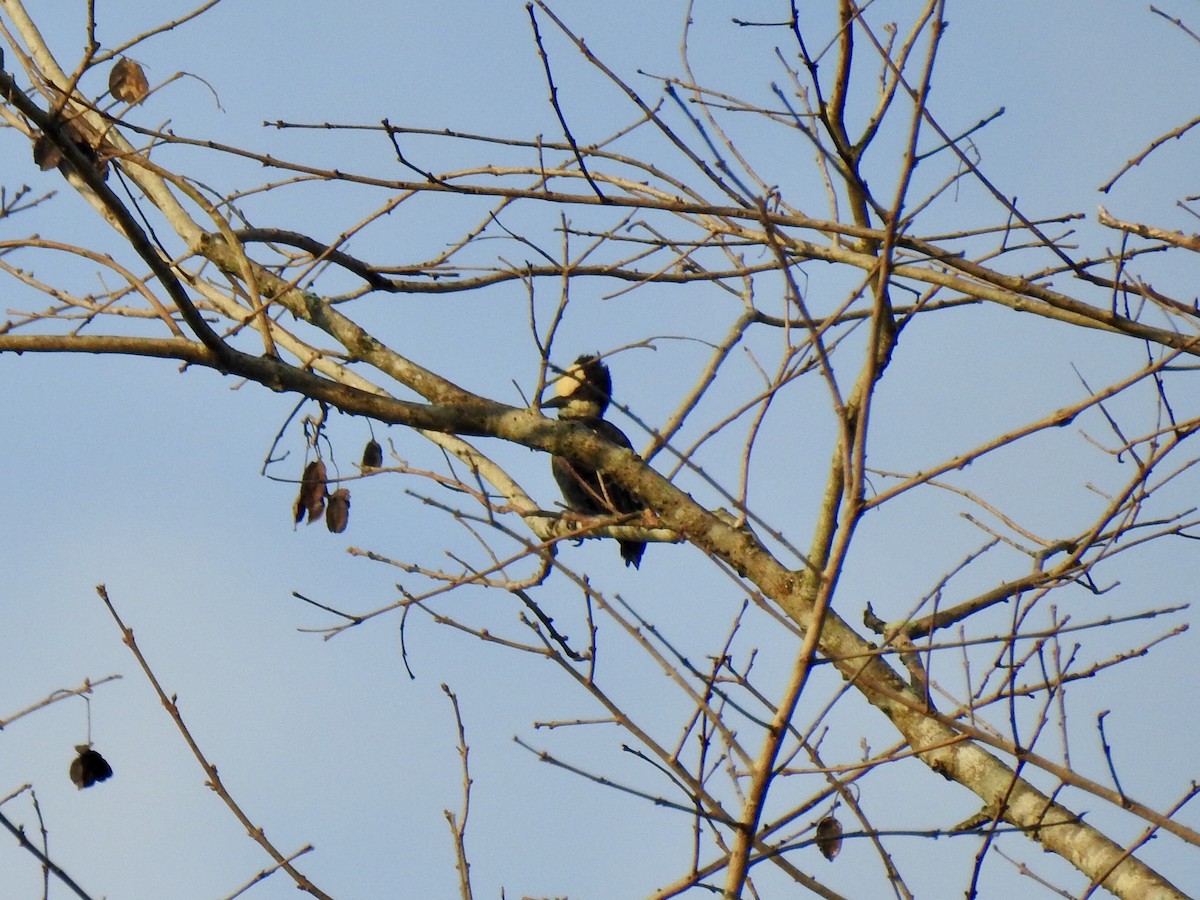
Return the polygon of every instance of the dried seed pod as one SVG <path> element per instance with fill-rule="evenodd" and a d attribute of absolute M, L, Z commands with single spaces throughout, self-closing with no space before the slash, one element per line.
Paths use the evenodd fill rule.
<path fill-rule="evenodd" d="M 109 84 L 110 91 L 115 99 L 132 104 L 140 103 L 149 94 L 149 85 L 143 69 L 140 64 L 126 58 L 122 58 L 114 66 L 110 73 Z"/>
<path fill-rule="evenodd" d="M 828 860 L 832 861 L 840 851 L 842 843 L 842 826 L 835 816 L 829 815 L 822 819 L 816 826 L 815 842 L 822 855 Z"/>
<path fill-rule="evenodd" d="M 76 746 L 77 755 L 70 765 L 69 774 L 72 781 L 80 789 L 88 788 L 98 782 L 104 781 L 112 776 L 113 770 L 107 761 L 96 751 L 86 744 Z"/>
<path fill-rule="evenodd" d="M 108 176 L 108 162 L 100 156 L 85 128 L 78 121 L 70 120 L 61 125 L 62 135 L 69 140 L 87 161 L 90 167 L 105 181 Z M 41 134 L 33 145 L 33 156 L 35 163 L 44 171 L 61 166 L 65 161 L 62 151 L 47 135 Z"/>
<path fill-rule="evenodd" d="M 379 468 L 382 464 L 382 447 L 373 437 L 365 446 L 362 457 L 361 467 L 365 469 L 370 468 Z"/>
<path fill-rule="evenodd" d="M 43 133 L 35 141 L 33 147 L 33 159 L 36 165 L 43 171 L 47 171 L 56 167 L 61 163 L 63 158 L 60 149 Z"/>
<path fill-rule="evenodd" d="M 310 524 L 320 518 L 324 512 L 325 502 L 328 493 L 326 483 L 326 469 L 322 460 L 318 459 L 308 463 L 302 475 L 300 491 L 294 506 L 294 517 L 297 524 L 307 516 Z"/>
<path fill-rule="evenodd" d="M 346 488 L 338 488 L 329 495 L 327 509 L 325 515 L 326 524 L 329 531 L 333 533 L 341 533 L 347 528 L 350 503 L 350 491 Z"/>

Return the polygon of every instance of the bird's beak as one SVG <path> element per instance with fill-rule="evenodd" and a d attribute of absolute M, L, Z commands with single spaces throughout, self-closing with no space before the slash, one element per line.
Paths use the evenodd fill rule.
<path fill-rule="evenodd" d="M 564 406 L 568 403 L 569 397 L 555 396 L 545 400 L 540 404 L 541 408 L 546 409 L 560 408 Z"/>

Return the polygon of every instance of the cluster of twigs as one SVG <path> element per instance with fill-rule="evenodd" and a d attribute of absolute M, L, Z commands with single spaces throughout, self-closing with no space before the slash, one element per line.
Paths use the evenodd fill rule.
<path fill-rule="evenodd" d="M 314 405 L 412 429 L 443 453 L 440 467 L 384 463 L 378 443 L 360 468 L 365 479 L 403 478 L 426 516 L 451 520 L 471 546 L 438 565 L 356 547 L 351 551 L 405 572 L 395 601 L 358 611 L 300 597 L 334 616 L 327 638 L 391 612 L 418 613 L 479 640 L 549 660 L 604 716 L 538 723 L 548 729 L 618 727 L 650 780 L 628 783 L 520 740 L 540 760 L 687 815 L 695 841 L 682 875 L 654 895 L 663 899 L 702 885 L 742 897 L 764 863 L 821 897 L 839 894 L 797 862 L 795 852 L 817 841 L 832 860 L 832 835 L 871 842 L 890 891 L 912 897 L 891 835 L 969 835 L 979 843 L 970 892 L 998 835 L 1019 831 L 1068 860 L 1090 883 L 1122 896 L 1183 896 L 1135 852 L 1157 832 L 1200 847 L 1200 835 L 1174 818 L 1195 787 L 1164 813 L 1123 791 L 1110 753 L 1112 787 L 1087 777 L 1045 746 L 1056 729 L 1066 747 L 1067 685 L 1146 654 L 1183 630 L 1184 606 L 1160 604 L 1124 616 L 1093 616 L 1070 598 L 1102 596 L 1121 557 L 1150 543 L 1195 536 L 1200 517 L 1171 492 L 1200 458 L 1191 448 L 1200 419 L 1177 387 L 1200 351 L 1196 304 L 1145 283 L 1134 271 L 1143 255 L 1200 251 L 1195 237 L 1101 213 L 1119 248 L 1088 255 L 1071 246 L 1077 213 L 1032 218 L 985 176 L 976 144 L 999 112 L 956 134 L 941 125 L 927 98 L 945 33 L 943 1 L 920 3 L 905 29 L 875 21 L 868 3 L 832 0 L 818 17 L 794 3 L 780 22 L 736 22 L 741 31 L 771 30 L 781 79 L 756 100 L 736 96 L 696 76 L 685 24 L 680 74 L 655 78 L 652 98 L 604 60 L 543 0 L 527 7 L 559 140 L 412 128 L 394 123 L 271 122 L 281 132 L 343 132 L 390 148 L 400 171 L 318 166 L 145 124 L 131 103 L 151 103 L 174 79 L 113 102 L 87 85 L 145 42 L 216 4 L 104 52 L 94 37 L 72 72 L 48 49 L 20 0 L 0 0 L 9 52 L 0 80 L 0 116 L 34 146 L 51 147 L 61 176 L 113 227 L 120 254 L 36 236 L 0 242 L 0 270 L 32 299 L 0 325 L 0 351 L 138 354 L 198 365 L 300 395 Z M 1076 399 L 908 471 L 873 464 L 876 411 L 901 338 L 961 309 L 1023 313 L 1068 336 L 1084 330 L 1110 335 L 1136 362 L 1096 388 L 1080 373 Z M 659 404 L 640 455 L 540 415 L 536 401 L 575 348 L 560 349 L 560 326 L 598 280 L 609 298 L 655 298 L 663 287 L 701 292 L 720 314 L 678 334 L 643 333 L 625 347 L 662 350 L 681 337 L 708 354 Z M 359 307 L 372 294 L 421 298 L 479 294 L 500 287 L 525 297 L 533 390 L 520 406 L 476 393 L 416 361 Z M 568 561 L 563 541 L 627 537 L 695 546 L 744 601 L 701 655 L 680 645 L 684 621 L 657 621 Z M 899 509 L 912 497 L 955 500 L 982 543 L 964 557 L 942 559 L 943 573 L 924 596 L 872 605 L 838 592 L 870 516 Z M 1046 533 L 1033 515 L 958 476 L 968 466 L 1002 459 L 1079 423 L 1118 477 L 1095 491 L 1091 513 Z M 571 520 L 517 478 L 509 459 L 468 442 L 488 437 L 600 467 L 646 503 L 648 519 Z M 913 758 L 978 795 L 981 812 L 966 822 L 905 830 L 881 825 L 859 782 Z M 330 238 L 255 223 L 266 202 L 312 186 L 375 190 L 377 206 Z M 627 98 L 631 117 L 604 139 L 585 139 L 559 87 L 551 35 Z M 756 477 L 778 417 L 801 417 L 818 456 L 806 457 L 804 520 L 790 519 Z M 398 212 L 444 199 L 472 212 L 448 245 L 375 260 L 362 253 Z M 671 716 L 642 708 L 604 665 L 600 630 L 614 629 L 675 691 Z M 155 161 L 158 148 L 183 146 L 268 169 L 271 181 L 212 191 Z M 882 712 L 900 739 L 852 759 L 825 746 L 837 710 L 860 700 Z M 127 642 L 218 793 L 281 869 L 313 896 L 323 896 L 230 798 L 110 604 Z M 1064 793 L 1113 805 L 1146 824 L 1139 841 L 1124 848 L 1060 801 Z M 119 282 L 98 295 L 34 276 L 23 259 L 67 256 Z M 1065 636 L 1167 616 L 1161 634 L 1091 658 Z M 464 897 L 471 896 L 466 830 L 471 781 L 464 726 L 455 695 L 447 688 L 458 724 L 465 797 L 461 813 L 448 813 Z M 951 233 L 936 227 L 953 192 L 968 184 L 987 198 L 991 213 Z M 334 507 L 322 461 L 305 468 L 295 519 Z M 782 689 L 753 668 L 765 633 L 791 653 Z M 797 710 L 827 666 L 845 681 L 805 723 Z M 0 197 L 0 216 L 15 223 L 51 202 L 23 191 Z M 510 597 L 472 619 L 445 598 L 476 589 Z M 447 142 L 479 163 L 441 172 L 424 162 Z M 550 590 L 566 585 L 579 595 L 578 612 L 559 613 Z M 792 151 L 788 169 L 757 153 L 751 138 Z M 818 300 L 804 279 L 815 264 L 832 267 Z M 708 450 L 735 435 L 739 451 L 714 464 Z M 617 389 L 616 403 L 637 421 L 637 391 Z M 862 103 L 862 69 L 873 72 L 874 103 Z M 891 140 L 888 168 L 868 152 Z M 738 364 L 739 347 L 752 362 L 753 385 Z M 814 163 L 789 172 L 803 150 Z"/>

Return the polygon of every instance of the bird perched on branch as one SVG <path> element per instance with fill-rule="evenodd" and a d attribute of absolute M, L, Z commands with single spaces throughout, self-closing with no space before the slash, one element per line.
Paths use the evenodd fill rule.
<path fill-rule="evenodd" d="M 555 396 L 541 405 L 548 408 L 557 408 L 559 420 L 577 422 L 613 444 L 632 449 L 631 441 L 620 429 L 602 417 L 611 400 L 611 377 L 607 366 L 595 355 L 584 355 L 577 358 L 557 383 Z M 551 469 L 569 510 L 586 515 L 613 515 L 641 512 L 645 507 L 633 495 L 602 472 L 554 454 Z M 638 567 L 645 548 L 645 541 L 619 540 L 620 550 L 626 565 Z"/>

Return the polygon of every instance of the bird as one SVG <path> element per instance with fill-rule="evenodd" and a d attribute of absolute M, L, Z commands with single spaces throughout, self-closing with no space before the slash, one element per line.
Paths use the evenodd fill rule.
<path fill-rule="evenodd" d="M 554 397 L 542 403 L 543 407 L 557 409 L 559 420 L 579 423 L 614 445 L 632 449 L 631 441 L 618 427 L 602 417 L 611 400 L 611 376 L 608 368 L 596 354 L 585 354 L 578 357 L 556 384 Z M 569 510 L 586 515 L 607 515 L 637 513 L 646 508 L 633 495 L 602 472 L 554 454 L 551 460 L 552 472 Z M 621 539 L 617 542 L 626 565 L 638 568 L 645 548 L 645 541 Z"/>

